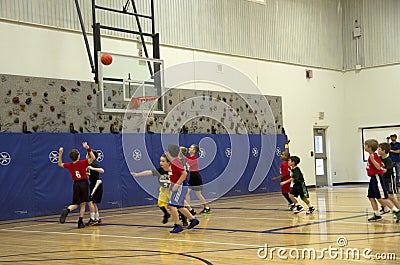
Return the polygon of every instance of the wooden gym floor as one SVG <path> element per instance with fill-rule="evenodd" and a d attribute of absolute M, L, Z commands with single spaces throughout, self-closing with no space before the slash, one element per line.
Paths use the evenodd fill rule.
<path fill-rule="evenodd" d="M 381 222 L 368 223 L 367 215 L 372 210 L 366 197 L 367 185 L 328 188 L 310 189 L 311 201 L 319 210 L 308 217 L 305 212 L 295 215 L 287 210 L 287 205 L 280 193 L 273 193 L 221 198 L 211 204 L 212 214 L 198 217 L 200 224 L 196 229 L 184 231 L 179 234 L 170 234 L 172 221 L 165 225 L 161 224 L 162 213 L 157 206 L 134 207 L 102 211 L 103 224 L 77 230 L 77 214 L 69 215 L 65 224 L 58 224 L 58 216 L 53 216 L 0 222 L 0 264 L 10 263 L 21 264 L 180 264 L 334 264 L 341 262 L 348 264 L 400 264 L 400 223 L 396 223 L 392 214 L 386 214 Z M 197 212 L 202 209 L 196 206 Z"/>

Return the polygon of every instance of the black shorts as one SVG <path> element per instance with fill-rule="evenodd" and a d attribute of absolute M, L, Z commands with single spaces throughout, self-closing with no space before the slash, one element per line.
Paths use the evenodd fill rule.
<path fill-rule="evenodd" d="M 189 182 L 188 182 L 190 190 L 201 191 L 202 189 L 202 184 L 203 186 L 202 179 L 202 178 L 199 172 L 191 172 L 190 175 Z"/>
<path fill-rule="evenodd" d="M 103 192 L 103 184 L 101 183 L 99 184 L 94 193 L 93 192 L 94 189 L 96 185 L 96 182 L 91 182 L 90 185 L 90 194 L 92 194 L 90 201 L 93 201 L 95 203 L 101 203 Z"/>
<path fill-rule="evenodd" d="M 388 194 L 397 194 L 398 192 L 396 181 L 396 177 L 397 176 L 393 175 L 389 177 L 384 177 L 384 181 Z"/>
<path fill-rule="evenodd" d="M 291 192 L 290 193 L 295 197 L 296 197 L 300 196 L 301 200 L 310 198 L 309 197 L 309 194 L 306 186 L 305 183 L 303 183 L 299 185 L 295 185 L 291 188 Z"/>
<path fill-rule="evenodd" d="M 88 202 L 89 200 L 88 192 L 89 188 L 89 187 L 87 179 L 82 180 L 74 181 L 73 188 L 73 195 L 72 204 L 74 205 L 78 205 L 84 202 Z"/>

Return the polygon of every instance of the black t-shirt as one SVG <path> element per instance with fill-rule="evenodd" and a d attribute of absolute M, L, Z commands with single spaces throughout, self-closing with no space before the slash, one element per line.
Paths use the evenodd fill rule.
<path fill-rule="evenodd" d="M 87 174 L 89 177 L 90 182 L 92 183 L 96 183 L 96 181 L 100 179 L 100 173 L 96 171 L 92 170 L 87 170 Z M 94 168 L 100 168 L 100 166 L 94 162 L 93 163 L 89 165 L 92 166 Z"/>
<path fill-rule="evenodd" d="M 387 171 L 383 175 L 384 178 L 390 178 L 393 174 L 393 167 L 394 165 L 392 160 L 389 156 L 385 158 L 380 157 L 381 160 L 384 166 L 384 167 Z"/>
<path fill-rule="evenodd" d="M 152 170 L 152 174 L 157 177 L 160 185 L 160 187 L 167 188 L 169 188 L 170 184 L 169 171 L 164 170 L 161 166 L 160 168 L 159 168 Z"/>
<path fill-rule="evenodd" d="M 294 185 L 302 185 L 304 182 L 304 178 L 302 173 L 299 167 L 294 167 L 296 168 L 291 169 L 291 176 L 293 179 Z"/>

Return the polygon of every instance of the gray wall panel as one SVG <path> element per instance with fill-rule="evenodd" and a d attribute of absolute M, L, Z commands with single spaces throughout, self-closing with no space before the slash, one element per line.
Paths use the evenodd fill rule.
<path fill-rule="evenodd" d="M 193 47 L 193 28 L 195 27 L 195 23 L 196 19 L 193 15 L 193 0 L 174 0 L 172 1 L 155 1 L 156 23 L 156 31 L 160 33 L 160 39 L 161 43 L 173 45 L 177 45 L 185 47 Z"/>
<path fill-rule="evenodd" d="M 400 33 L 400 0 L 268 0 L 264 5 L 244 0 L 155 0 L 156 31 L 160 33 L 160 43 L 171 45 L 258 58 L 276 61 L 341 70 L 352 69 L 356 66 L 356 42 L 352 34 L 355 19 L 359 20 L 364 34 L 359 39 L 359 63 L 363 66 L 371 66 L 398 63 L 400 59 Z M 74 1 L 56 0 L 0 0 L 0 18 L 75 30 L 80 30 L 80 27 Z M 135 19 L 130 16 L 101 11 L 97 11 L 97 21 L 110 26 L 138 30 Z M 86 30 L 91 32 L 91 0 L 79 0 L 84 18 Z M 98 5 L 121 9 L 126 1 L 95 0 Z M 149 0 L 135 0 L 139 13 L 150 14 Z M 102 30 L 102 34 L 130 38 L 134 37 L 130 34 Z M 142 23 L 143 30 L 150 31 L 151 25 L 149 21 Z"/>
<path fill-rule="evenodd" d="M 363 68 L 396 63 L 400 63 L 400 31 L 400 1 L 396 0 L 354 0 L 352 1 L 343 1 L 344 7 L 343 17 L 344 25 L 343 32 L 344 46 L 344 69 L 354 69 L 356 63 L 356 41 L 353 36 L 354 22 L 357 18 L 361 28 L 362 35 L 359 39 L 359 62 Z"/>
<path fill-rule="evenodd" d="M 400 1 L 396 0 L 386 0 L 384 7 L 380 0 L 369 0 L 367 5 L 365 5 L 364 12 L 364 22 L 362 26 L 364 30 L 365 40 L 364 48 L 365 60 L 365 66 L 371 66 L 382 65 L 393 62 L 400 62 L 400 51 L 399 47 L 400 41 Z"/>

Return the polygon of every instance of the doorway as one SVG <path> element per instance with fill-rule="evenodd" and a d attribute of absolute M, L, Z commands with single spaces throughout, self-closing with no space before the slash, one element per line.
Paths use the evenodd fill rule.
<path fill-rule="evenodd" d="M 326 128 L 314 128 L 314 151 L 315 167 L 316 185 L 317 187 L 328 186 L 327 163 L 326 140 Z"/>

